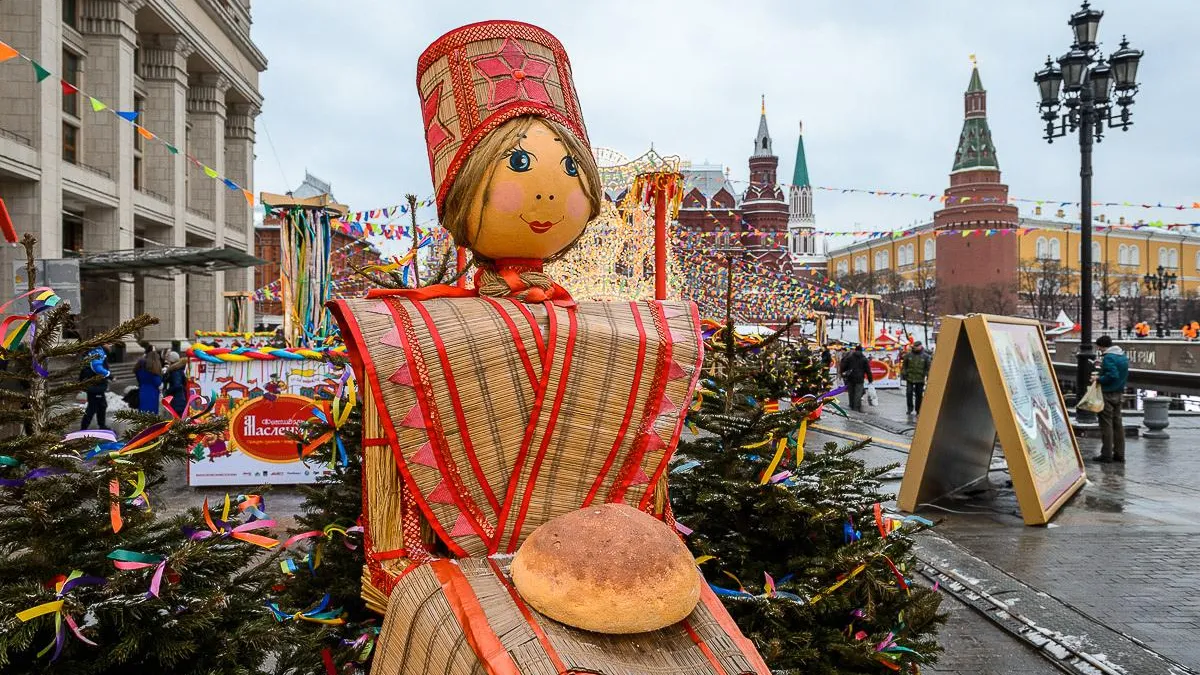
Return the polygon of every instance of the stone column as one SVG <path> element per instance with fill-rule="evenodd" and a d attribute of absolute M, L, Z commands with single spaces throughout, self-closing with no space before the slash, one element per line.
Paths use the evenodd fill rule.
<path fill-rule="evenodd" d="M 244 189 L 254 193 L 253 174 L 255 132 L 255 119 L 261 110 L 251 103 L 235 103 L 230 105 L 226 123 L 225 154 L 226 176 Z M 225 227 L 227 240 L 235 240 L 243 245 L 239 247 L 253 255 L 255 248 L 253 228 L 253 208 L 242 191 L 227 189 L 225 193 Z M 254 291 L 254 267 L 243 270 L 225 272 L 226 291 Z M 251 302 L 250 313 L 250 327 L 254 326 L 254 310 Z"/>
<path fill-rule="evenodd" d="M 192 74 L 188 94 L 188 112 L 191 125 L 190 150 L 195 158 L 221 175 L 225 175 L 225 135 L 226 115 L 225 94 L 232 82 L 219 73 Z M 189 334 L 195 330 L 218 330 L 223 328 L 223 311 L 224 273 L 218 272 L 210 276 L 188 275 Z M 201 168 L 193 166 L 188 181 L 188 207 L 204 213 L 213 222 L 214 234 L 213 240 L 202 245 L 224 247 L 225 211 L 224 192 L 229 190 L 222 182 L 205 175 Z"/>
<path fill-rule="evenodd" d="M 84 240 L 87 252 L 134 248 L 133 157 L 135 129 L 114 115 L 93 115 L 84 99 L 80 105 L 86 121 L 81 130 L 83 136 L 81 162 L 110 173 L 115 184 L 118 205 L 115 209 L 89 208 L 85 211 Z M 85 0 L 81 5 L 80 29 L 86 40 L 88 53 L 83 66 L 82 85 L 87 92 L 118 110 L 133 110 L 134 56 L 136 40 L 135 14 L 145 0 Z M 82 324 L 90 330 L 97 330 L 115 325 L 121 320 L 131 318 L 134 305 L 134 289 L 132 285 L 113 281 L 86 281 Z"/>
<path fill-rule="evenodd" d="M 162 147 L 149 148 L 143 155 L 143 176 L 147 189 L 169 199 L 173 216 L 173 225 L 170 231 L 151 237 L 167 246 L 186 246 L 186 218 L 187 190 L 185 176 L 191 165 L 185 158 L 188 84 L 187 59 L 194 47 L 183 37 L 178 35 L 143 36 L 140 68 L 147 95 L 144 105 L 145 125 L 156 132 L 161 139 L 180 149 L 180 154 L 172 154 Z M 148 338 L 159 342 L 187 338 L 186 313 L 187 294 L 185 276 L 177 275 L 171 280 L 144 278 L 145 311 L 160 318 L 160 324 L 147 329 Z"/>

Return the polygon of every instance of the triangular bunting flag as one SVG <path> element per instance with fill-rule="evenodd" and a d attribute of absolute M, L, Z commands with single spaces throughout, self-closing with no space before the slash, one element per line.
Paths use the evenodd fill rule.
<path fill-rule="evenodd" d="M 137 118 L 139 113 L 136 111 L 114 111 L 116 115 L 129 122 L 134 122 Z"/>
<path fill-rule="evenodd" d="M 645 433 L 644 435 L 646 439 L 646 452 L 658 452 L 666 448 L 666 444 L 658 434 L 652 431 Z"/>
<path fill-rule="evenodd" d="M 31 59 L 30 62 L 35 71 L 36 81 L 40 83 L 49 77 L 51 73 L 35 61 Z"/>
<path fill-rule="evenodd" d="M 62 79 L 61 83 L 62 91 L 64 95 L 69 95 L 73 94 L 78 93 L 78 88 L 72 84 Z"/>
<path fill-rule="evenodd" d="M 18 51 L 10 46 L 0 41 L 0 62 L 7 61 L 19 55 Z"/>
<path fill-rule="evenodd" d="M 179 152 L 178 148 L 169 143 L 165 143 L 166 146 L 168 150 L 171 154 L 178 154 Z"/>
<path fill-rule="evenodd" d="M 155 135 L 147 129 L 139 125 L 135 125 L 138 134 L 144 138 L 148 140 L 153 140 L 155 137 Z"/>
<path fill-rule="evenodd" d="M 229 189 L 234 190 L 240 190 L 239 186 L 231 180 L 227 178 L 223 178 L 223 182 Z"/>
<path fill-rule="evenodd" d="M 461 512 L 449 534 L 452 537 L 475 535 L 477 534 L 471 524 L 465 513 Z"/>
<path fill-rule="evenodd" d="M 380 343 L 392 347 L 403 348 L 404 345 L 401 339 L 398 328 L 394 327 L 383 336 L 380 339 Z M 391 314 L 385 310 L 384 314 Z M 407 364 L 405 364 L 405 368 L 407 368 Z"/>
<path fill-rule="evenodd" d="M 408 460 L 411 463 L 437 468 L 436 458 L 433 451 L 431 442 L 428 441 L 421 445 L 418 449 Z"/>
<path fill-rule="evenodd" d="M 247 202 L 250 206 L 254 206 L 254 197 L 252 193 L 248 190 L 242 190 L 242 191 L 245 198 Z"/>
<path fill-rule="evenodd" d="M 416 429 L 426 429 L 424 418 L 421 412 L 419 405 L 415 405 L 407 414 L 401 424 L 404 427 Z"/>
<path fill-rule="evenodd" d="M 108 106 L 94 97 L 89 97 L 90 104 L 94 112 L 99 112 L 105 110 Z"/>
<path fill-rule="evenodd" d="M 395 384 L 405 386 L 413 386 L 413 382 L 410 369 L 406 362 L 389 377 L 389 381 Z"/>
<path fill-rule="evenodd" d="M 684 378 L 686 377 L 686 373 L 676 361 L 672 360 L 669 364 L 669 368 L 667 376 L 668 381 Z"/>
<path fill-rule="evenodd" d="M 650 478 L 640 466 L 630 480 L 628 485 L 642 485 L 650 482 Z"/>
<path fill-rule="evenodd" d="M 219 176 L 218 172 L 205 165 L 202 167 L 205 174 L 211 178 L 218 178 Z"/>
<path fill-rule="evenodd" d="M 450 504 L 455 504 L 453 495 L 444 480 L 439 483 L 429 495 L 427 500 L 431 503 Z"/>
<path fill-rule="evenodd" d="M 660 415 L 670 413 L 675 413 L 679 408 L 664 394 L 659 406 L 657 413 Z"/>

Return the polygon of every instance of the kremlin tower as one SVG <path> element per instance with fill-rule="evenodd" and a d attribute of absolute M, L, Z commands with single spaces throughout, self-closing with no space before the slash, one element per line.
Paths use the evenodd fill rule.
<path fill-rule="evenodd" d="M 764 97 L 753 152 L 749 159 L 750 182 L 742 196 L 741 207 L 744 227 L 742 241 L 748 255 L 763 269 L 790 268 L 790 260 L 783 246 L 788 230 L 789 209 L 783 193 L 777 183 L 778 158 L 775 154 L 766 119 Z"/>
<path fill-rule="evenodd" d="M 1018 208 L 1008 203 L 1008 186 L 1001 182 L 1001 173 L 986 114 L 987 100 L 978 69 L 975 65 L 964 98 L 964 122 L 950 176 L 950 185 L 945 192 L 945 207 L 934 214 L 934 229 L 939 231 L 969 229 L 1013 229 L 1018 227 Z M 936 282 L 939 289 L 939 301 L 945 310 L 972 304 L 972 298 L 1004 296 L 1014 303 L 1017 295 L 1019 266 L 1017 236 L 1014 232 L 998 232 L 988 237 L 939 236 L 936 240 Z"/>

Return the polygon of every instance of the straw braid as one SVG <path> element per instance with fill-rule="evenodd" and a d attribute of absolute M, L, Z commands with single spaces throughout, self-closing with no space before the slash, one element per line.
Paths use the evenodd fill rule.
<path fill-rule="evenodd" d="M 553 282 L 545 272 L 529 270 L 519 272 L 509 269 L 499 271 L 484 267 L 476 279 L 477 288 L 481 296 L 496 297 L 505 297 L 512 296 L 526 302 L 540 302 L 550 298 L 552 294 Z"/>

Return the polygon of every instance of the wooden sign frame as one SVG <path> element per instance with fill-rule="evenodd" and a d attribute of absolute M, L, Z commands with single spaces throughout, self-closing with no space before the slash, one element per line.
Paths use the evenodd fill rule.
<path fill-rule="evenodd" d="M 944 317 L 929 378 L 929 390 L 923 402 L 897 502 L 900 508 L 911 513 L 921 505 L 986 479 L 996 437 L 1000 439 L 1024 521 L 1028 525 L 1045 525 L 1087 480 L 1084 465 L 1054 373 L 1040 322 L 994 314 Z M 1014 373 L 1021 373 L 1020 382 L 1012 382 Z"/>

